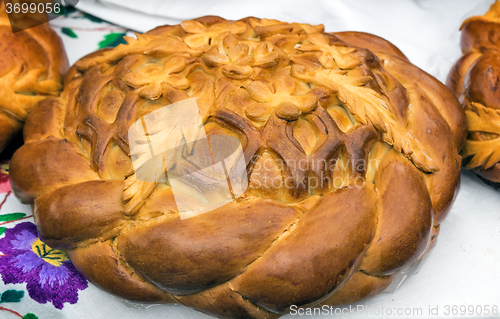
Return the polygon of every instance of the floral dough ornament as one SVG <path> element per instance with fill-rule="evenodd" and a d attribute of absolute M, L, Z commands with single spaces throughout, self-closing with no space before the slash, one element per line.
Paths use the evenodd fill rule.
<path fill-rule="evenodd" d="M 11 162 L 11 184 L 17 196 L 25 203 L 33 204 L 36 224 L 41 237 L 51 248 L 66 249 L 76 268 L 91 282 L 117 295 L 140 302 L 179 303 L 216 316 L 231 318 L 271 318 L 288 313 L 290 305 L 334 305 L 362 300 L 378 294 L 388 286 L 396 273 L 410 267 L 431 248 L 459 184 L 461 159 L 458 153 L 465 139 L 465 119 L 462 108 L 449 90 L 435 79 L 411 64 L 397 48 L 379 37 L 358 32 L 325 33 L 323 27 L 256 18 L 228 21 L 212 15 L 170 26 L 161 26 L 111 50 L 97 52 L 80 60 L 69 70 L 61 98 L 49 98 L 32 110 L 24 131 L 25 145 L 16 152 Z M 248 189 L 237 199 L 213 211 L 181 220 L 169 182 L 144 182 L 134 174 L 127 133 L 132 124 L 161 107 L 195 97 L 206 134 L 234 136 L 241 142 L 248 174 Z"/>

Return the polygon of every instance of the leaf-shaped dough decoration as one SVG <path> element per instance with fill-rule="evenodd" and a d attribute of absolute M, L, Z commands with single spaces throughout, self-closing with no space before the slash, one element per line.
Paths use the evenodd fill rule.
<path fill-rule="evenodd" d="M 360 64 L 360 60 L 351 54 L 357 49 L 350 47 L 331 46 L 327 37 L 321 33 L 308 34 L 308 40 L 312 44 L 299 44 L 295 46 L 296 49 L 303 52 L 312 51 L 318 51 L 322 52 L 319 61 L 327 68 L 333 68 L 336 64 L 341 69 L 351 69 Z"/>
<path fill-rule="evenodd" d="M 369 87 L 361 86 L 371 79 L 366 76 L 356 77 L 346 75 L 346 72 L 341 70 L 331 70 L 325 69 L 314 72 L 308 73 L 301 66 L 292 67 L 292 75 L 299 78 L 316 84 L 325 86 L 337 92 L 339 98 L 342 102 L 358 120 L 364 124 L 372 124 L 377 130 L 381 131 L 383 140 L 392 145 L 399 151 L 412 160 L 415 165 L 424 172 L 434 172 L 440 169 L 434 162 L 430 156 L 426 154 L 424 146 L 400 123 L 395 118 L 388 106 L 390 102 L 383 96 Z"/>
<path fill-rule="evenodd" d="M 500 161 L 500 110 L 488 108 L 476 102 L 472 102 L 473 109 L 465 111 L 470 133 L 471 132 L 480 132 L 489 133 L 489 136 L 496 136 L 496 138 L 477 140 L 468 139 L 462 151 L 462 156 L 467 157 L 472 156 L 471 161 L 467 164 L 467 168 L 474 168 L 483 166 L 486 169 L 490 168 Z"/>
<path fill-rule="evenodd" d="M 126 42 L 126 44 L 120 44 L 115 49 L 103 52 L 99 55 L 81 59 L 75 63 L 75 67 L 80 71 L 85 71 L 98 64 L 107 64 L 112 63 L 121 59 L 128 55 L 137 54 L 142 54 L 151 55 L 157 57 L 165 57 L 174 54 L 189 54 L 192 56 L 199 56 L 205 51 L 192 49 L 182 40 L 178 37 L 172 35 L 164 36 L 159 36 L 148 34 L 136 34 L 137 39 L 125 36 L 123 38 Z"/>

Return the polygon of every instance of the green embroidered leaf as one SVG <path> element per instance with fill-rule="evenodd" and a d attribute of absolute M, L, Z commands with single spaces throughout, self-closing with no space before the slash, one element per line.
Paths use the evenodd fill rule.
<path fill-rule="evenodd" d="M 104 22 L 105 21 L 95 16 L 91 15 L 87 13 L 85 13 L 84 12 L 83 17 L 93 22 L 100 23 Z"/>
<path fill-rule="evenodd" d="M 76 11 L 76 8 L 72 6 L 62 6 L 64 12 L 64 16 L 66 17 L 70 14 Z"/>
<path fill-rule="evenodd" d="M 38 319 L 38 317 L 32 313 L 29 313 L 25 315 L 24 314 L 23 319 Z"/>
<path fill-rule="evenodd" d="M 98 44 L 100 49 L 109 47 L 113 48 L 119 45 L 120 44 L 126 44 L 126 42 L 123 37 L 127 34 L 125 33 L 111 33 L 107 35 L 106 35 L 102 41 Z"/>
<path fill-rule="evenodd" d="M 19 219 L 27 215 L 23 213 L 11 213 L 9 214 L 0 215 L 0 222 L 9 221 L 11 221 Z"/>
<path fill-rule="evenodd" d="M 6 228 L 4 227 L 0 227 L 0 235 L 4 234 L 6 230 Z"/>
<path fill-rule="evenodd" d="M 7 302 L 20 302 L 21 299 L 24 295 L 24 291 L 10 290 L 6 290 L 8 291 L 3 292 L 0 298 L 0 303 Z"/>
<path fill-rule="evenodd" d="M 61 1 L 54 1 L 54 4 L 56 4 L 61 5 L 60 7 L 60 8 L 59 12 L 52 11 L 51 15 L 62 16 L 68 17 L 68 15 L 76 11 L 76 8 L 72 6 L 69 5 L 67 6 L 61 4 Z"/>
<path fill-rule="evenodd" d="M 61 32 L 66 35 L 72 38 L 77 38 L 77 36 L 72 29 L 65 27 L 61 29 Z"/>

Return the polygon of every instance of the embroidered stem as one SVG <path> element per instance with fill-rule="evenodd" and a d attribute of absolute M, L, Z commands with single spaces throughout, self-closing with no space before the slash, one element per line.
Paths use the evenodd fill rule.
<path fill-rule="evenodd" d="M 20 317 L 21 318 L 23 318 L 23 316 L 17 312 L 3 307 L 0 307 L 0 310 L 7 311 L 12 313 Z"/>
<path fill-rule="evenodd" d="M 0 223 L 0 225 L 2 225 L 18 221 L 29 218 L 33 217 L 31 216 L 33 215 L 29 215 L 25 216 L 21 218 L 15 220 L 9 221 L 4 222 Z M 1 210 L 1 206 L 0 204 L 0 208 Z"/>
<path fill-rule="evenodd" d="M 11 193 L 11 191 L 8 191 L 5 196 L 3 200 L 0 204 L 0 210 L 6 201 L 8 197 Z"/>

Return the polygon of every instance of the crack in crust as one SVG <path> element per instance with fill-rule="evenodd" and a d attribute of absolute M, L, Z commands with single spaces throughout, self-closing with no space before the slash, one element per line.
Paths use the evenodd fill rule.
<path fill-rule="evenodd" d="M 285 313 L 291 304 L 352 302 L 379 293 L 391 282 L 393 273 L 407 268 L 422 256 L 428 247 L 433 225 L 438 225 L 452 200 L 459 178 L 459 151 L 463 129 L 458 125 L 464 117 L 458 104 L 450 103 L 451 94 L 435 80 L 409 63 L 395 47 L 379 37 L 353 32 L 328 34 L 319 26 L 252 18 L 235 21 L 209 16 L 170 26 L 159 27 L 111 50 L 97 52 L 79 60 L 67 75 L 62 97 L 43 101 L 31 112 L 25 131 L 26 144 L 14 156 L 11 163 L 12 188 L 24 202 L 34 203 L 39 231 L 52 247 L 66 246 L 76 267 L 95 284 L 132 300 L 181 303 L 217 316 L 231 318 L 273 318 Z M 245 193 L 231 203 L 201 215 L 181 221 L 168 180 L 156 183 L 141 182 L 134 173 L 127 138 L 128 128 L 140 118 L 164 106 L 195 96 L 207 135 L 232 135 L 241 141 L 250 186 Z M 66 229 L 60 225 L 75 225 Z"/>

